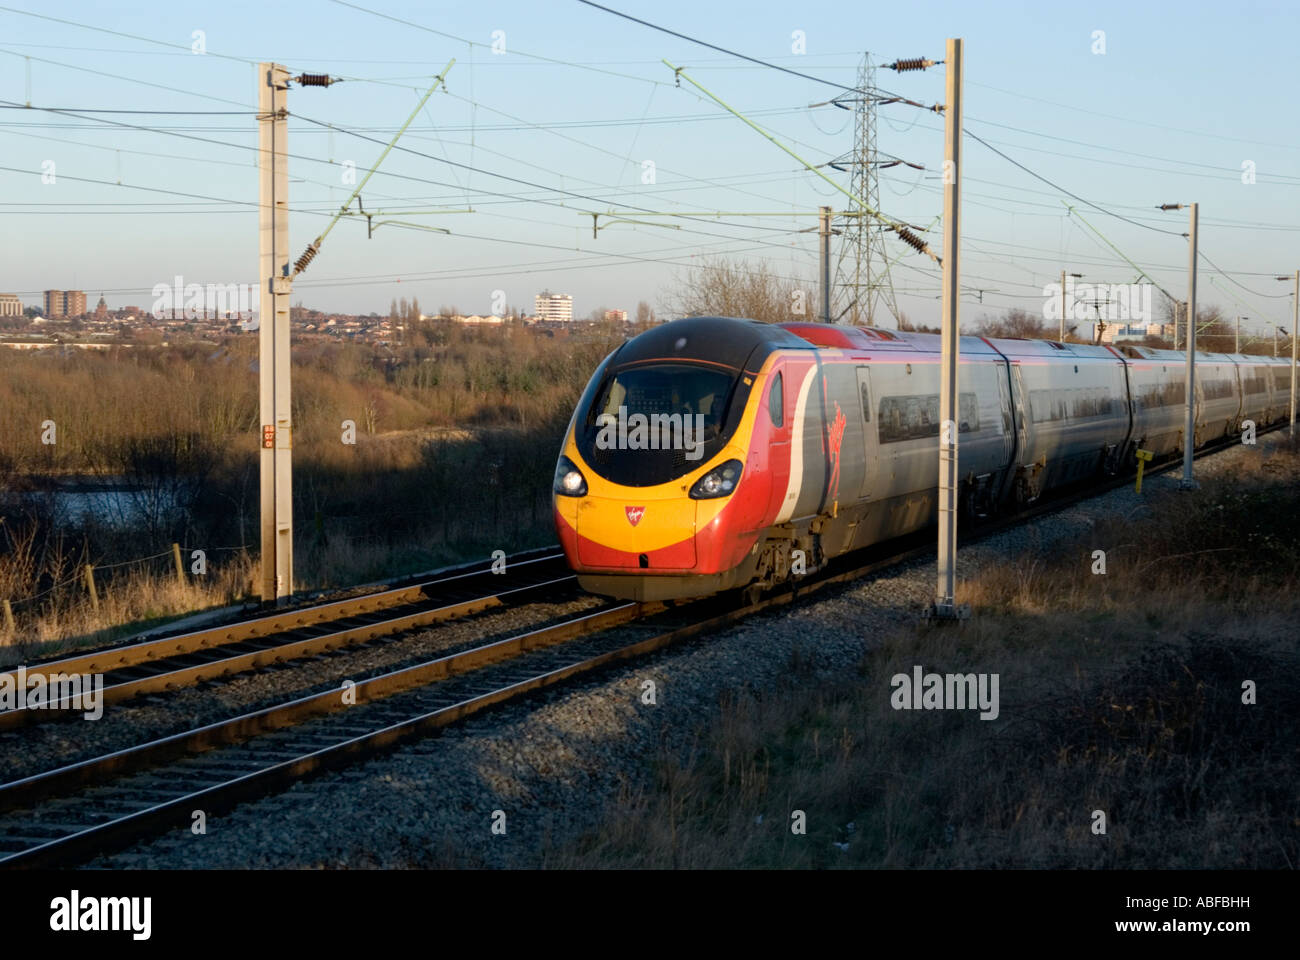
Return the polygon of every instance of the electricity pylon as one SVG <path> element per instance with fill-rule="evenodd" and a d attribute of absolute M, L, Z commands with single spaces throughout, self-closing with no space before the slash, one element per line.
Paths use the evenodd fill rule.
<path fill-rule="evenodd" d="M 851 219 L 843 226 L 836 272 L 835 288 L 837 292 L 834 314 L 836 322 L 877 326 L 890 317 L 897 318 L 898 308 L 889 271 L 889 262 L 885 246 L 884 225 L 873 217 L 859 216 Z M 864 54 L 859 70 L 856 94 L 837 98 L 832 102 L 844 109 L 854 109 L 855 143 L 852 157 L 831 165 L 838 168 L 849 167 L 851 172 L 851 194 L 860 198 L 873 210 L 879 210 L 878 156 L 876 142 L 876 115 L 879 97 L 875 85 L 875 67 L 869 52 Z"/>

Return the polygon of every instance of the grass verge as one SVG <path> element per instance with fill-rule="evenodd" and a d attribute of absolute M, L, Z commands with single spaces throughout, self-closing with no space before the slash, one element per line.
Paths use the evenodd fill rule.
<path fill-rule="evenodd" d="M 600 826 L 574 843 L 544 851 L 546 864 L 565 867 L 746 868 L 916 867 L 925 868 L 1290 868 L 1300 863 L 1300 669 L 1295 630 L 1300 572 L 1300 456 L 1295 445 L 1282 443 L 1231 479 L 1206 482 L 1199 491 L 1148 496 L 1140 513 L 1100 523 L 1079 543 L 1033 551 L 964 582 L 960 598 L 975 605 L 974 618 L 960 627 L 914 624 L 884 638 L 849 678 L 815 675 L 806 656 L 792 657 L 787 685 L 766 695 L 729 698 L 688 754 L 661 752 L 651 788 L 619 797 Z M 929 673 L 998 673 L 1001 709 L 996 720 L 981 720 L 976 711 L 892 709 L 891 679 L 920 665 Z M 1106 551 L 1106 574 L 1093 573 L 1096 549 Z M 1095 832 L 1098 811 L 1105 815 L 1105 834 Z M 792 831 L 801 810 L 807 832 Z"/>

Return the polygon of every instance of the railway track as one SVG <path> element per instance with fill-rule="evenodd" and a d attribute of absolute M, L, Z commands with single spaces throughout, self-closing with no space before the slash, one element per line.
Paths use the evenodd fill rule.
<path fill-rule="evenodd" d="M 301 778 L 362 760 L 490 708 L 709 633 L 776 606 L 789 604 L 827 588 L 933 553 L 933 534 L 927 532 L 838 560 L 812 576 L 754 600 L 733 594 L 672 606 L 656 603 L 624 603 L 367 679 L 7 783 L 0 784 L 0 867 L 43 867 L 73 864 L 145 837 L 190 826 L 195 811 L 215 816 L 245 801 L 286 788 Z M 1128 477 L 1045 501 L 1013 517 L 983 525 L 965 539 L 969 543 L 1133 481 Z M 1179 466 L 1175 459 L 1147 472 L 1154 475 Z M 1198 457 L 1216 452 L 1227 444 L 1204 450 Z"/>
<path fill-rule="evenodd" d="M 278 611 L 241 622 L 69 656 L 24 667 L 27 678 L 43 676 L 47 683 L 56 675 L 103 675 L 103 705 L 117 703 L 141 695 L 167 691 L 390 637 L 408 630 L 463 617 L 551 592 L 576 589 L 576 580 L 556 547 L 512 557 L 501 575 L 478 563 L 422 581 L 343 599 Z M 69 705 L 70 693 L 49 708 L 0 710 L 0 730 L 59 717 Z"/>

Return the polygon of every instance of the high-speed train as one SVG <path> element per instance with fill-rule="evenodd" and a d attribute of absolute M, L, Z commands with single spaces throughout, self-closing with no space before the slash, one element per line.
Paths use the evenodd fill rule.
<path fill-rule="evenodd" d="M 736 318 L 696 317 L 665 323 L 621 344 L 595 371 L 575 410 L 554 475 L 554 515 L 562 548 L 585 590 L 612 597 L 645 600 L 697 597 L 752 584 L 769 585 L 790 577 L 794 550 L 802 551 L 807 573 L 836 556 L 937 522 L 940 338 L 936 335 L 814 323 L 767 324 Z M 1051 489 L 1132 469 L 1137 448 L 1151 451 L 1157 459 L 1181 451 L 1185 417 L 1185 355 L 1172 350 L 962 336 L 958 380 L 958 463 L 962 512 L 972 519 L 1032 502 Z M 1237 432 L 1248 419 L 1260 430 L 1289 416 L 1290 362 L 1257 356 L 1202 353 L 1197 358 L 1194 442 L 1200 447 Z"/>

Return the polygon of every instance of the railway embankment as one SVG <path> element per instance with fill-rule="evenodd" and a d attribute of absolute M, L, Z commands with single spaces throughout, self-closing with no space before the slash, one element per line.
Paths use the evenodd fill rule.
<path fill-rule="evenodd" d="M 961 597 L 975 612 L 965 624 L 928 625 L 918 615 L 934 591 L 934 561 L 905 563 L 791 609 L 761 615 L 713 636 L 525 703 L 508 706 L 348 770 L 324 775 L 211 820 L 203 836 L 178 833 L 102 861 L 105 865 L 173 867 L 505 866 L 854 867 L 1288 867 L 1300 862 L 1297 840 L 1300 709 L 1294 629 L 1300 544 L 1300 453 L 1276 434 L 1198 461 L 1199 491 L 1180 491 L 1176 471 L 1148 478 L 1141 493 L 1118 489 L 990 536 L 960 551 Z M 957 704 L 948 676 L 972 679 L 967 703 Z"/>

